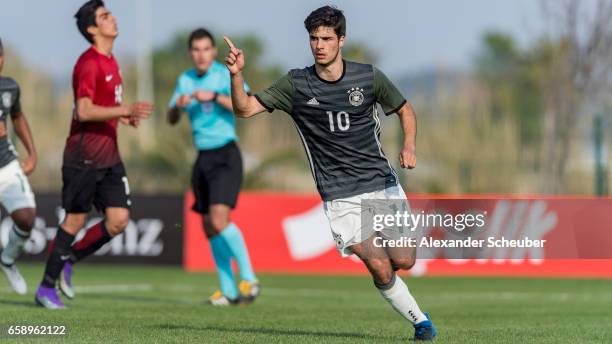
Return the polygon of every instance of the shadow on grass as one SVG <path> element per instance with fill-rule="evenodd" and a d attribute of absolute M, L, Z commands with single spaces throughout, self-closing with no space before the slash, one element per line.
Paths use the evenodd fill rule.
<path fill-rule="evenodd" d="M 104 294 L 92 293 L 88 293 L 85 297 L 95 299 L 105 299 L 115 301 L 122 300 L 120 301 L 139 302 L 150 304 L 150 303 L 169 304 L 175 305 L 180 304 L 191 305 L 195 305 L 198 303 L 180 299 L 162 298 L 153 296 L 135 295 Z"/>
<path fill-rule="evenodd" d="M 31 300 L 15 301 L 17 300 L 8 300 L 0 299 L 0 305 L 13 306 L 26 307 L 30 308 L 34 308 L 38 307 L 35 303 L 33 299 Z"/>
<path fill-rule="evenodd" d="M 310 331 L 299 329 L 287 329 L 259 328 L 247 327 L 243 328 L 215 326 L 197 326 L 183 325 L 161 324 L 151 326 L 156 329 L 167 330 L 179 330 L 202 331 L 215 331 L 241 333 L 262 334 L 280 336 L 305 336 L 326 337 L 347 338 L 376 340 L 382 340 L 399 339 L 386 336 L 380 336 L 376 335 L 342 332 Z"/>

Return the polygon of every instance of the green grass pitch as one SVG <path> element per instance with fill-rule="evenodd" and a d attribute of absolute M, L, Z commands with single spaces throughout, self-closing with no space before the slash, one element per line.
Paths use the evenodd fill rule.
<path fill-rule="evenodd" d="M 413 334 L 412 327 L 383 300 L 366 276 L 348 277 L 284 275 L 260 275 L 264 292 L 253 305 L 214 309 L 203 302 L 216 287 L 215 275 L 187 273 L 178 268 L 82 265 L 76 267 L 77 299 L 67 302 L 68 310 L 51 311 L 34 307 L 33 294 L 43 270 L 43 264 L 20 264 L 21 269 L 30 285 L 27 297 L 13 294 L 4 280 L 0 281 L 0 325 L 33 324 L 55 324 L 68 326 L 69 334 L 63 338 L 35 337 L 0 337 L 0 342 L 151 343 L 388 343 L 408 342 Z M 612 343 L 612 281 L 576 279 L 462 278 L 405 278 L 409 287 L 425 311 L 430 312 L 439 332 L 438 343 Z"/>

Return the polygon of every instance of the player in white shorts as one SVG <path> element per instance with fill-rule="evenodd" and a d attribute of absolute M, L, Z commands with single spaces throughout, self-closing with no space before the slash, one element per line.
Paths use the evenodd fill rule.
<path fill-rule="evenodd" d="M 347 257 L 353 254 L 351 246 L 362 243 L 367 239 L 372 237 L 376 232 L 373 226 L 371 214 L 387 214 L 392 215 L 396 212 L 403 214 L 409 214 L 410 208 L 406 195 L 400 184 L 386 188 L 382 190 L 360 194 L 355 196 L 327 201 L 323 203 L 325 213 L 329 221 L 332 234 L 338 250 L 342 257 Z M 407 229 L 405 232 L 396 226 L 386 226 L 377 233 L 386 240 L 397 240 L 403 237 L 410 238 L 412 233 Z M 404 250 L 398 254 L 397 259 L 406 258 L 414 259 L 416 251 L 408 252 Z M 389 209 L 389 205 L 397 205 L 398 209 Z M 362 214 L 362 211 L 369 211 L 370 216 Z M 369 221 L 364 225 L 363 220 Z"/>
<path fill-rule="evenodd" d="M 34 170 L 37 160 L 36 152 L 27 120 L 21 109 L 19 85 L 12 79 L 0 75 L 0 203 L 10 215 L 14 224 L 9 233 L 7 241 L 2 243 L 0 257 L 0 269 L 5 273 L 12 288 L 19 294 L 27 294 L 27 285 L 17 268 L 15 263 L 29 237 L 35 222 L 36 214 L 35 200 L 26 176 Z M 28 154 L 27 158 L 21 162 L 17 159 L 16 152 L 7 135 L 7 118 L 10 114 L 15 132 L 23 144 Z M 0 40 L 0 72 L 1 74 L 4 61 L 4 50 Z"/>
<path fill-rule="evenodd" d="M 313 11 L 304 22 L 310 41 L 310 47 L 315 61 L 314 65 L 299 69 L 292 69 L 268 88 L 250 97 L 243 86 L 242 70 L 245 64 L 245 54 L 226 38 L 230 50 L 225 61 L 231 77 L 233 112 L 240 117 L 250 117 L 266 111 L 282 110 L 290 116 L 294 123 L 306 152 L 317 188 L 325 204 L 325 211 L 330 221 L 335 242 L 343 256 L 354 254 L 358 256 L 370 272 L 375 286 L 388 303 L 414 326 L 414 340 L 432 340 L 437 332 L 427 313 L 422 312 L 405 283 L 394 272 L 399 269 L 409 270 L 415 264 L 416 247 L 377 247 L 379 240 L 394 239 L 401 234 L 397 225 L 395 233 L 386 230 L 376 231 L 368 224 L 381 215 L 389 215 L 409 208 L 398 182 L 398 177 L 383 152 L 380 140 L 380 121 L 377 108 L 379 103 L 386 115 L 398 113 L 404 134 L 404 142 L 400 155 L 401 168 L 414 168 L 416 164 L 416 117 L 411 106 L 388 78 L 374 66 L 350 61 L 343 59 L 341 49 L 345 43 L 346 20 L 341 10 L 325 5 Z"/>

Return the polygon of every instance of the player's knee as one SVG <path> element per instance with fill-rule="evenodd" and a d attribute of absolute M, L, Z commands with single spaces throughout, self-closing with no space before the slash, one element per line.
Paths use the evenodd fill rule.
<path fill-rule="evenodd" d="M 68 219 L 68 218 L 62 223 L 61 228 L 62 226 L 63 230 L 70 234 L 74 235 L 85 226 L 86 221 L 87 220 L 78 218 L 74 219 Z"/>
<path fill-rule="evenodd" d="M 13 213 L 12 219 L 15 224 L 20 230 L 28 232 L 31 231 L 34 226 L 36 218 L 36 209 L 22 209 L 17 212 Z"/>
<path fill-rule="evenodd" d="M 208 219 L 207 219 L 203 221 L 203 227 L 206 237 L 210 239 L 211 238 L 218 234 L 214 229 L 212 226 L 212 225 Z"/>
<path fill-rule="evenodd" d="M 218 234 L 219 233 L 229 225 L 229 220 L 224 216 L 216 215 L 218 216 L 212 215 L 209 220 L 210 224 L 211 230 Z"/>
<path fill-rule="evenodd" d="M 17 221 L 14 221 L 16 226 L 21 230 L 26 232 L 30 232 L 33 228 L 35 223 L 35 218 L 31 218 L 33 219 L 21 219 Z"/>
<path fill-rule="evenodd" d="M 404 258 L 400 259 L 394 259 L 392 262 L 393 267 L 397 269 L 406 270 L 410 270 L 415 264 L 416 260 L 413 258 Z"/>
<path fill-rule="evenodd" d="M 129 216 L 127 215 L 125 216 L 116 217 L 112 219 L 108 219 L 105 225 L 107 230 L 109 234 L 113 237 L 124 232 L 124 231 L 127 227 L 129 223 Z"/>

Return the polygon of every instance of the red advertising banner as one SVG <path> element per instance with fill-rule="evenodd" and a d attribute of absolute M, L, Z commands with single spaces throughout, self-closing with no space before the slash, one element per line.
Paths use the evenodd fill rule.
<path fill-rule="evenodd" d="M 426 195 L 408 196 L 413 213 L 437 211 L 457 214 L 461 212 L 472 213 L 477 210 L 486 214 L 486 231 L 470 233 L 470 238 L 481 239 L 484 246 L 478 250 L 482 258 L 457 259 L 456 252 L 442 247 L 431 247 L 427 249 L 430 259 L 420 259 L 410 272 L 414 275 L 498 275 L 568 277 L 612 277 L 612 199 L 604 198 L 533 197 L 525 198 L 475 196 L 471 197 L 445 197 Z M 245 192 L 241 194 L 237 208 L 231 218 L 241 229 L 248 246 L 255 270 L 262 272 L 295 273 L 346 274 L 365 273 L 365 269 L 356 257 L 341 258 L 337 251 L 320 198 L 316 195 L 305 195 Z M 189 192 L 185 197 L 184 267 L 189 271 L 212 271 L 214 266 L 208 243 L 203 231 L 200 216 L 191 210 L 192 196 Z M 442 241 L 455 237 L 447 232 L 430 228 L 429 238 Z M 543 245 L 514 246 L 512 240 L 542 241 Z"/>

